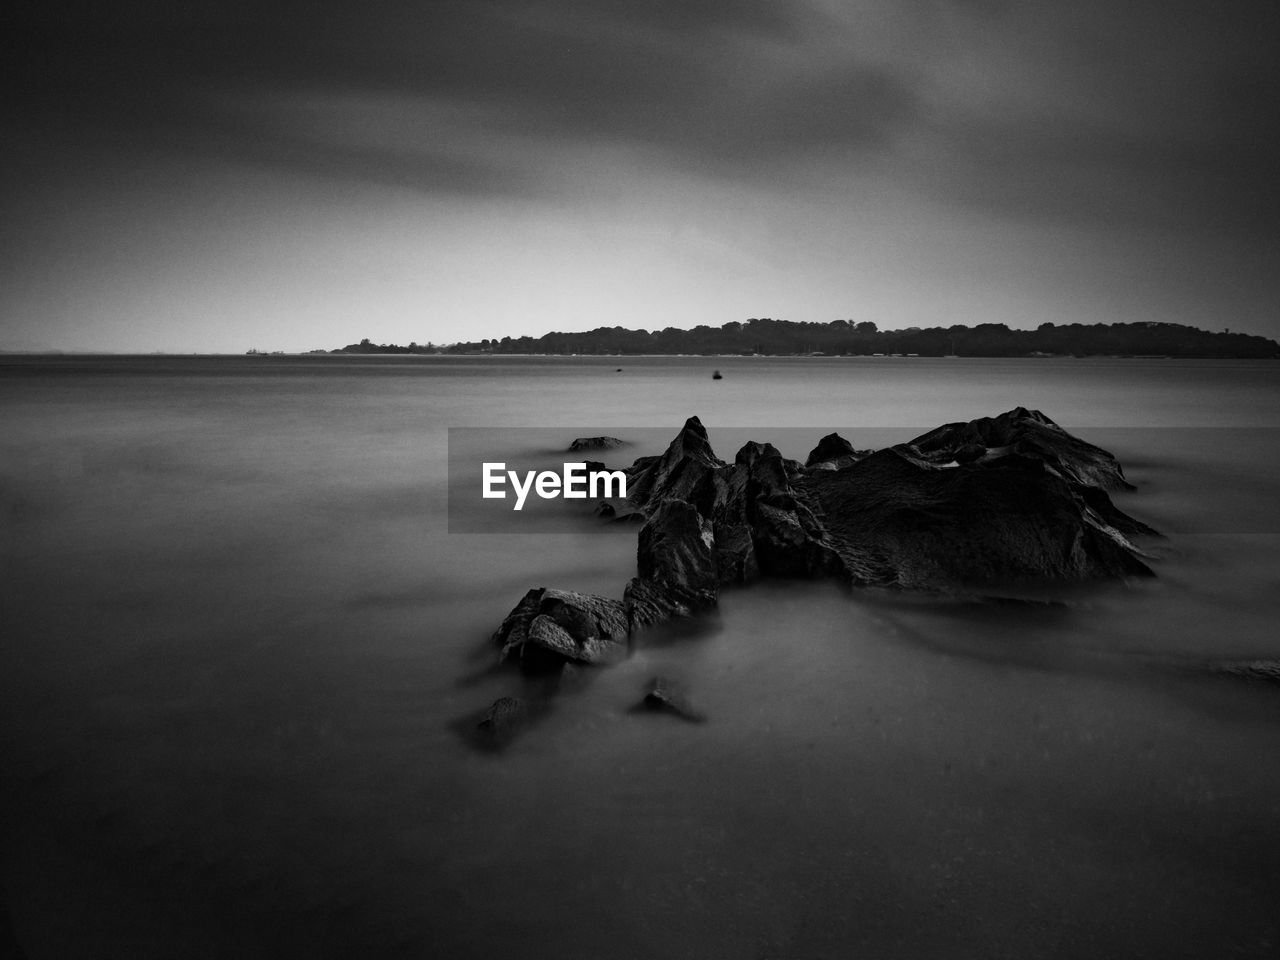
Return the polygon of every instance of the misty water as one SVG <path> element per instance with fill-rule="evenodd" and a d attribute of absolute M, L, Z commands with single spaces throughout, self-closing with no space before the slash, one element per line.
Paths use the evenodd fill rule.
<path fill-rule="evenodd" d="M 1280 658 L 1279 380 L 1274 362 L 1156 360 L 324 358 L 0 358 L 0 696 L 4 904 L 28 957 L 883 957 L 1274 956 L 1280 940 L 1280 686 L 1206 674 L 1206 660 Z M 900 441 L 944 422 L 995 414 L 1020 404 L 1037 409 L 1120 457 L 1137 491 L 1116 496 L 1121 507 L 1169 535 L 1147 542 L 1157 579 L 1071 591 L 1067 607 L 986 606 L 826 584 L 771 582 L 724 592 L 718 613 L 681 631 L 653 631 L 624 663 L 592 673 L 502 753 L 477 750 L 465 732 L 495 697 L 538 695 L 518 674 L 496 669 L 487 637 L 529 586 L 553 586 L 618 596 L 635 569 L 635 527 L 605 525 L 576 504 L 557 534 L 448 532 L 447 429 L 488 427 L 496 460 L 536 428 L 561 442 L 600 431 L 646 438 L 609 465 L 628 463 L 697 413 L 723 459 L 747 439 L 771 440 L 796 459 L 833 428 L 862 448 Z M 700 725 L 630 711 L 655 674 L 679 679 L 710 720 Z"/>

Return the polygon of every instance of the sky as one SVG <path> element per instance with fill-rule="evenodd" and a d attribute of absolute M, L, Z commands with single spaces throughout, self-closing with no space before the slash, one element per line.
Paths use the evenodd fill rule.
<path fill-rule="evenodd" d="M 1280 337 L 1280 10 L 1273 0 L 1145 3 L 971 0 L 652 0 L 213 0 L 18 2 L 0 46 L 0 349 L 216 352 L 331 348 L 355 341 L 438 343 L 609 326 L 656 329 L 769 317 L 803 321 L 873 320 L 883 328 L 961 324 L 1166 321 Z"/>

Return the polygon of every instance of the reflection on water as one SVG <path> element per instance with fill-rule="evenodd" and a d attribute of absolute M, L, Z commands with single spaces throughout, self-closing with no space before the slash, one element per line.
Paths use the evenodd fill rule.
<path fill-rule="evenodd" d="M 1265 442 L 1223 442 L 1223 427 L 1280 427 L 1280 395 L 1270 364 L 1153 362 L 669 360 L 450 362 L 325 359 L 8 360 L 0 370 L 0 521 L 3 525 L 0 708 L 6 838 L 0 883 L 29 956 L 312 956 L 825 956 L 1270 955 L 1277 937 L 1280 843 L 1276 833 L 1280 691 L 1184 673 L 1174 666 L 1219 657 L 1277 657 L 1278 542 L 1277 503 L 1266 482 L 1275 455 Z M 445 429 L 455 427 L 577 426 L 677 426 L 697 412 L 722 457 L 763 426 L 837 428 L 863 446 L 907 439 L 902 429 L 1031 405 L 1119 453 L 1140 489 L 1123 507 L 1169 531 L 1155 581 L 1091 591 L 1067 609 L 975 608 L 812 584 L 766 584 L 725 594 L 720 612 L 675 641 L 652 635 L 630 659 L 557 698 L 539 724 L 498 756 L 471 750 L 456 725 L 501 695 L 524 695 L 521 678 L 492 669 L 485 638 L 528 586 L 559 586 L 617 596 L 634 569 L 635 530 L 585 523 L 569 535 L 447 534 Z M 710 723 L 630 713 L 652 675 L 680 680 Z M 1204 518 L 1211 510 L 1252 521 L 1227 528 Z"/>

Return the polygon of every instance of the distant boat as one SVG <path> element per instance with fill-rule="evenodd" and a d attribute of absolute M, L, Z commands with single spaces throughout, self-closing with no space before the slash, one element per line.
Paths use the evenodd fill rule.
<path fill-rule="evenodd" d="M 719 370 L 713 372 L 712 380 L 718 380 L 723 379 L 722 375 Z"/>

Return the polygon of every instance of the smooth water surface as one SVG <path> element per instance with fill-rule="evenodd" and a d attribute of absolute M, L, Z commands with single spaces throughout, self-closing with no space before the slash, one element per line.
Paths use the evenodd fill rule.
<path fill-rule="evenodd" d="M 1280 508 L 1274 483 L 1280 398 L 1276 364 L 1226 361 L 633 358 L 61 358 L 0 358 L 0 757 L 4 779 L 3 890 L 12 924 L 29 957 L 880 957 L 1273 956 L 1280 943 L 1280 688 L 1203 674 L 1206 660 L 1280 657 Z M 564 443 L 588 430 L 664 427 L 667 437 L 697 413 L 722 458 L 751 436 L 799 458 L 831 428 L 863 447 L 895 442 L 947 421 L 997 413 L 1028 405 L 1120 455 L 1137 487 L 1120 505 L 1170 534 L 1153 543 L 1157 580 L 1077 592 L 1068 608 L 983 607 L 819 584 L 769 583 L 724 594 L 718 615 L 675 635 L 655 631 L 625 663 L 593 673 L 503 753 L 478 752 L 464 733 L 495 697 L 537 695 L 517 675 L 495 669 L 487 637 L 528 587 L 548 585 L 618 596 L 635 567 L 635 528 L 600 525 L 586 510 L 559 535 L 447 533 L 446 429 L 494 427 L 494 454 L 517 428 L 559 429 Z M 654 674 L 680 679 L 710 719 L 702 726 L 629 711 Z"/>

